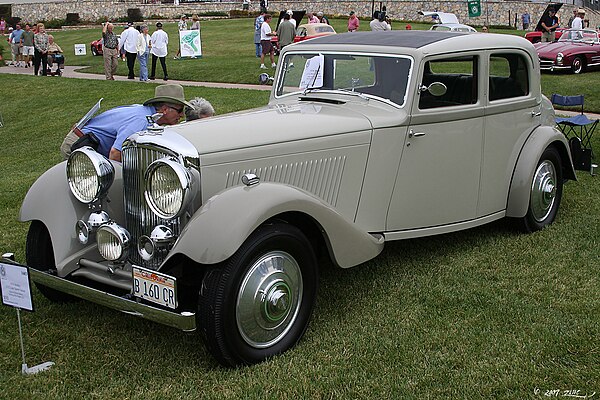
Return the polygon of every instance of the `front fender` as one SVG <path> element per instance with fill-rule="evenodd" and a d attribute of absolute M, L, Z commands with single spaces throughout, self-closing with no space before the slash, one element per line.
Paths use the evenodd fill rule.
<path fill-rule="evenodd" d="M 538 162 L 546 148 L 552 145 L 556 147 L 561 156 L 563 172 L 563 178 L 568 179 L 577 180 L 570 153 L 567 140 L 560 131 L 550 126 L 540 126 L 532 133 L 525 143 L 519 155 L 513 174 L 509 191 L 506 216 L 511 217 L 522 217 L 526 215 L 529 205 L 533 175 Z"/>
<path fill-rule="evenodd" d="M 221 262 L 232 256 L 245 240 L 256 228 L 269 219 L 286 212 L 301 212 L 314 219 L 323 230 L 332 258 L 337 265 L 345 268 L 354 266 L 373 258 L 382 251 L 384 242 L 383 237 L 376 237 L 359 228 L 352 222 L 347 220 L 329 204 L 300 189 L 288 185 L 264 182 L 253 186 L 238 186 L 227 189 L 210 198 L 196 213 L 184 229 L 166 261 L 175 254 L 181 253 L 201 264 L 213 264 Z"/>
<path fill-rule="evenodd" d="M 66 161 L 56 165 L 48 170 L 34 182 L 27 193 L 21 207 L 19 218 L 21 222 L 37 220 L 41 221 L 47 228 L 51 238 L 56 266 L 60 276 L 65 276 L 76 268 L 76 262 L 82 257 L 93 259 L 100 259 L 94 242 L 85 246 L 78 241 L 75 230 L 75 224 L 79 219 L 87 216 L 89 211 L 88 205 L 79 202 L 72 194 L 68 185 L 66 174 Z M 122 177 L 120 164 L 113 162 L 115 169 L 115 178 L 107 197 L 102 204 L 102 209 L 108 213 L 113 220 L 124 221 L 124 216 L 122 194 Z"/>

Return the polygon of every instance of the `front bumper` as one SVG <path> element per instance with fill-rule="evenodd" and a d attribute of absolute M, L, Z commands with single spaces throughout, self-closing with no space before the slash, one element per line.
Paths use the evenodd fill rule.
<path fill-rule="evenodd" d="M 540 70 L 543 71 L 547 71 L 564 70 L 569 69 L 572 67 L 567 65 L 562 65 L 548 64 L 544 65 L 540 64 Z"/>
<path fill-rule="evenodd" d="M 67 280 L 44 272 L 29 268 L 29 274 L 32 280 L 36 283 L 79 298 L 89 301 L 132 315 L 139 317 L 184 331 L 189 332 L 196 330 L 196 324 L 195 313 L 191 312 L 184 312 L 178 313 L 154 307 L 121 297 L 76 283 Z"/>

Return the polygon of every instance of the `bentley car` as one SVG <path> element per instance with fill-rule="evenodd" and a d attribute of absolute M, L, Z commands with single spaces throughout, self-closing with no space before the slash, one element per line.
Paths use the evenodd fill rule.
<path fill-rule="evenodd" d="M 600 65 L 600 43 L 597 31 L 590 29 L 577 30 L 575 29 L 570 29 L 564 31 L 558 42 L 546 43 L 536 43 L 535 47 L 540 59 L 540 67 L 542 71 L 569 70 L 576 74 L 583 72 L 590 67 Z"/>
<path fill-rule="evenodd" d="M 268 105 L 251 110 L 164 127 L 150 123 L 147 130 L 131 135 L 122 146 L 122 163 L 110 161 L 86 146 L 72 152 L 69 159 L 49 169 L 32 185 L 22 204 L 19 220 L 30 222 L 25 255 L 32 280 L 46 298 L 60 303 L 77 297 L 185 331 L 199 331 L 210 352 L 220 363 L 231 366 L 257 363 L 292 348 L 306 332 L 318 292 L 320 266 L 331 264 L 341 268 L 355 267 L 378 256 L 388 242 L 451 233 L 510 217 L 527 233 L 548 227 L 557 217 L 565 180 L 576 178 L 566 140 L 555 126 L 551 102 L 541 94 L 538 57 L 532 44 L 520 36 L 405 30 L 324 36 L 288 46 L 282 52 L 274 77 L 262 76 L 262 82 L 273 82 Z"/>

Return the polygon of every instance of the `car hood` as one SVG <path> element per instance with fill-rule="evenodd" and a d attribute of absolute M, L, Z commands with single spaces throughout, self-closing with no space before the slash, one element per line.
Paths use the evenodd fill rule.
<path fill-rule="evenodd" d="M 550 58 L 554 58 L 559 52 L 564 54 L 569 54 L 577 49 L 583 49 L 590 46 L 582 43 L 558 42 L 554 42 L 552 43 L 540 43 L 534 45 L 539 56 L 539 57 Z"/>
<path fill-rule="evenodd" d="M 272 105 L 260 108 L 180 124 L 165 129 L 179 134 L 184 137 L 196 147 L 200 154 L 208 154 L 245 148 L 265 146 L 280 143 L 361 131 L 373 129 L 369 119 L 351 107 L 342 107 L 335 105 L 317 102 L 299 102 L 297 103 Z"/>

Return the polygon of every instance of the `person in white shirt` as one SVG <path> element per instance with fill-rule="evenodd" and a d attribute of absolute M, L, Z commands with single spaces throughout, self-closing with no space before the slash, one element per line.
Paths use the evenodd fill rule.
<path fill-rule="evenodd" d="M 156 30 L 151 36 L 151 44 L 152 46 L 150 52 L 152 55 L 152 64 L 151 73 L 149 79 L 154 80 L 155 79 L 156 63 L 157 59 L 161 59 L 160 60 L 164 75 L 164 81 L 168 80 L 167 68 L 165 59 L 167 55 L 168 37 L 167 33 L 162 29 L 163 24 L 159 21 L 156 25 Z"/>
<path fill-rule="evenodd" d="M 128 73 L 128 79 L 134 79 L 134 68 L 135 62 L 137 55 L 137 39 L 139 35 L 139 31 L 135 29 L 131 23 L 128 23 L 128 27 L 121 35 L 119 45 L 119 49 L 125 50 L 126 57 L 127 61 Z"/>
<path fill-rule="evenodd" d="M 264 64 L 264 60 L 265 54 L 269 54 L 272 68 L 276 67 L 274 60 L 274 49 L 271 43 L 271 37 L 276 35 L 276 33 L 272 32 L 271 28 L 269 24 L 272 18 L 271 14 L 264 14 L 264 21 L 261 27 L 261 44 L 262 48 L 261 61 L 260 69 L 266 69 L 266 66 Z"/>
<path fill-rule="evenodd" d="M 577 12 L 576 17 L 573 19 L 571 27 L 573 29 L 583 29 L 583 19 L 585 16 L 585 10 L 583 9 L 578 9 Z"/>
<path fill-rule="evenodd" d="M 139 61 L 140 69 L 140 81 L 148 81 L 148 75 L 147 62 L 149 57 L 149 53 L 151 48 L 151 41 L 150 36 L 148 33 L 148 25 L 142 25 L 140 29 L 140 33 L 137 39 L 136 48 Z"/>
<path fill-rule="evenodd" d="M 290 17 L 289 21 L 294 25 L 294 28 L 298 27 L 297 26 L 297 22 L 293 17 L 293 11 L 291 10 L 287 10 L 286 13 L 291 16 Z"/>

